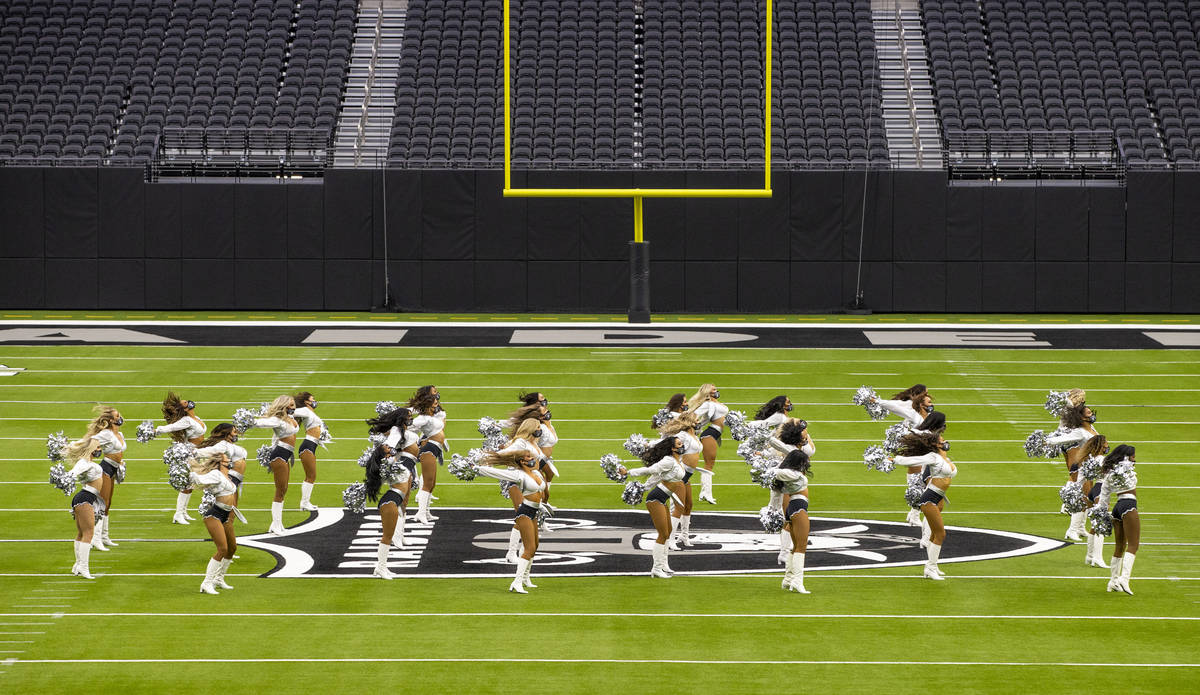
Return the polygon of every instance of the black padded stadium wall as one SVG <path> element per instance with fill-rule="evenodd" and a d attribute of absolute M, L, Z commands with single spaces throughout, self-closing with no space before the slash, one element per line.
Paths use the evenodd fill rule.
<path fill-rule="evenodd" d="M 535 199 L 502 197 L 502 172 L 495 170 L 330 170 L 323 180 L 144 182 L 141 168 L 0 168 L 0 307 L 9 309 L 286 310 L 363 310 L 384 304 L 385 269 L 391 304 L 407 311 L 544 311 L 623 312 L 627 306 L 633 215 L 630 199 Z M 1197 312 L 1200 304 L 1200 176 L 1193 172 L 1130 172 L 1127 187 L 1070 185 L 948 185 L 943 172 L 774 171 L 772 199 L 645 199 L 644 221 L 651 261 L 651 309 L 656 312 L 820 313 L 846 307 L 861 290 L 865 305 L 878 312 Z M 513 187 L 607 188 L 762 187 L 761 172 L 597 171 L 513 171 Z"/>

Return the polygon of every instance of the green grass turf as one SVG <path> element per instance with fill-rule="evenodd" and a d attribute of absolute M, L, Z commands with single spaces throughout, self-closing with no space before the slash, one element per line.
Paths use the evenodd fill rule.
<path fill-rule="evenodd" d="M 621 682 L 642 692 L 676 691 L 695 683 L 712 692 L 760 692 L 781 687 L 818 692 L 1014 692 L 1077 692 L 1101 686 L 1127 692 L 1193 691 L 1200 647 L 1200 565 L 1195 446 L 1200 434 L 1200 351 L 664 349 L 660 351 L 576 348 L 513 349 L 122 347 L 4 347 L 0 363 L 27 369 L 0 382 L 0 615 L 0 642 L 0 692 L 51 692 L 85 681 L 100 692 L 212 692 L 211 677 L 240 690 L 319 692 L 387 683 L 422 691 L 510 692 L 524 686 L 548 692 L 592 692 Z M 1063 464 L 1025 460 L 1020 444 L 1028 431 L 1052 425 L 1041 404 L 1048 389 L 1084 386 L 1109 440 L 1137 444 L 1143 539 L 1130 596 L 1103 592 L 1108 570 L 1084 568 L 1082 545 L 1035 556 L 947 565 L 948 582 L 926 582 L 913 567 L 808 573 L 808 596 L 781 592 L 778 576 L 543 578 L 532 596 L 509 595 L 502 579 L 259 579 L 275 562 L 264 553 L 243 547 L 229 579 L 236 589 L 216 597 L 196 593 L 209 550 L 202 527 L 169 524 L 175 493 L 163 481 L 162 438 L 146 446 L 132 441 L 135 423 L 159 416 L 157 404 L 168 386 L 193 399 L 210 426 L 234 410 L 302 387 L 315 393 L 336 442 L 321 454 L 316 504 L 338 506 L 342 488 L 361 474 L 354 461 L 363 446 L 361 422 L 378 399 L 402 400 L 419 384 L 438 383 L 449 415 L 447 433 L 454 451 L 476 444 L 475 420 L 504 414 L 522 388 L 548 393 L 560 436 L 555 502 L 566 507 L 617 508 L 619 487 L 604 480 L 595 461 L 638 430 L 673 391 L 692 392 L 704 380 L 717 383 L 728 405 L 749 412 L 775 393 L 789 393 L 817 442 L 812 514 L 901 521 L 903 478 L 865 471 L 859 456 L 885 429 L 848 402 L 854 387 L 867 382 L 886 394 L 919 381 L 928 384 L 949 417 L 958 472 L 947 523 L 1061 537 L 1068 520 L 1057 512 Z M 71 524 L 63 495 L 46 484 L 45 434 L 61 429 L 78 436 L 95 400 L 118 405 L 127 419 L 129 481 L 117 490 L 111 526 L 120 548 L 91 556 L 95 582 L 69 577 Z M 757 511 L 766 498 L 726 441 L 717 466 L 717 511 Z M 252 461 L 242 502 L 255 533 L 266 529 L 271 489 L 268 478 Z M 441 472 L 439 505 L 498 506 L 492 484 L 460 483 Z M 296 524 L 301 467 L 295 467 L 284 523 Z M 1181 667 L 1062 666 L 1058 664 L 1185 664 Z M 267 435 L 254 430 L 244 441 L 251 453 Z M 373 662 L 396 657 L 434 659 L 426 663 Z M 116 658 L 131 662 L 75 663 L 63 660 Z M 618 659 L 662 660 L 672 663 L 616 664 Z M 224 665 L 168 660 L 235 659 Z"/>

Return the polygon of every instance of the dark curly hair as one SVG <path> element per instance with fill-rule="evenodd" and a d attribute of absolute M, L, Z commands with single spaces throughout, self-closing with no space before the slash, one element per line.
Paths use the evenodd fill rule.
<path fill-rule="evenodd" d="M 779 437 L 780 441 L 793 446 L 800 446 L 804 440 L 803 434 L 807 428 L 802 426 L 800 422 L 789 421 L 782 426 Z"/>
<path fill-rule="evenodd" d="M 211 446 L 222 441 L 228 441 L 230 436 L 234 431 L 234 425 L 230 423 L 221 423 L 213 427 L 209 436 L 202 441 L 198 448 L 203 448 Z"/>
<path fill-rule="evenodd" d="M 802 451 L 797 449 L 790 452 L 779 465 L 779 468 L 796 470 L 807 477 L 813 477 L 811 471 L 811 461 L 809 456 Z M 777 480 L 772 482 L 772 490 L 783 490 L 784 482 Z"/>
<path fill-rule="evenodd" d="M 675 445 L 675 436 L 664 437 L 661 441 L 646 449 L 639 457 L 645 462 L 649 464 L 653 464 L 673 453 Z"/>
<path fill-rule="evenodd" d="M 411 414 L 409 410 L 405 408 L 397 408 L 386 414 L 365 421 L 369 426 L 369 433 L 374 434 L 386 434 L 393 426 L 405 431 L 411 422 Z"/>
<path fill-rule="evenodd" d="M 939 440 L 939 434 L 935 432 L 920 433 L 916 432 L 911 432 L 901 437 L 899 441 L 898 454 L 902 456 L 921 456 L 933 452 L 940 451 Z"/>
<path fill-rule="evenodd" d="M 410 409 L 414 410 L 419 414 L 426 414 L 427 411 L 433 408 L 434 404 L 439 400 L 439 396 L 433 393 L 434 385 L 428 385 L 418 388 L 407 404 Z"/>
<path fill-rule="evenodd" d="M 782 412 L 786 412 L 786 403 L 788 399 L 786 395 L 778 395 L 767 402 L 759 409 L 755 415 L 754 419 L 759 420 L 764 420 L 776 413 Z"/>

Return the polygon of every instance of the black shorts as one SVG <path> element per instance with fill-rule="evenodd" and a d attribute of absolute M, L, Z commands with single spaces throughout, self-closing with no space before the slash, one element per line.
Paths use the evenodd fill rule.
<path fill-rule="evenodd" d="M 714 438 L 719 447 L 721 443 L 722 435 L 722 429 L 709 425 L 701 434 L 699 438 L 702 439 L 706 437 Z"/>
<path fill-rule="evenodd" d="M 99 501 L 99 497 L 95 494 L 88 490 L 81 490 L 73 496 L 71 503 L 72 511 L 76 507 L 83 504 L 89 504 L 97 508 Z"/>
<path fill-rule="evenodd" d="M 522 503 L 516 511 L 517 517 L 523 516 L 527 517 L 531 520 L 536 522 L 538 508 L 532 506 L 526 503 Z"/>
<path fill-rule="evenodd" d="M 918 508 L 922 507 L 926 504 L 934 504 L 935 506 L 940 502 L 945 499 L 945 494 L 935 487 L 929 486 L 920 499 L 918 504 Z"/>
<path fill-rule="evenodd" d="M 392 488 L 389 488 L 382 497 L 376 507 L 380 508 L 386 504 L 393 504 L 399 509 L 404 509 L 403 499 L 403 495 L 398 491 Z"/>
<path fill-rule="evenodd" d="M 118 476 L 118 464 L 106 458 L 99 463 L 104 474 L 115 481 Z"/>
<path fill-rule="evenodd" d="M 421 446 L 419 453 L 422 454 L 429 453 L 435 456 L 439 465 L 443 465 L 443 452 L 440 446 L 435 442 L 428 441 Z"/>
<path fill-rule="evenodd" d="M 647 503 L 652 502 L 657 502 L 667 506 L 670 499 L 670 493 L 660 485 L 658 485 L 648 492 L 645 499 Z"/>
<path fill-rule="evenodd" d="M 229 480 L 234 484 L 235 488 L 238 488 L 239 490 L 243 483 L 243 478 L 234 472 L 230 471 L 229 476 Z"/>
<path fill-rule="evenodd" d="M 809 506 L 809 502 L 807 498 L 801 495 L 796 495 L 790 499 L 785 515 L 785 519 L 790 519 L 796 514 L 801 511 L 807 511 Z"/>
<path fill-rule="evenodd" d="M 1127 512 L 1137 509 L 1137 502 L 1135 498 L 1127 498 L 1123 499 L 1118 499 L 1112 511 L 1112 515 L 1115 520 L 1120 520 Z"/>
<path fill-rule="evenodd" d="M 231 511 L 223 509 L 214 503 L 202 514 L 202 517 L 207 518 L 214 518 L 223 524 L 228 521 Z"/>
<path fill-rule="evenodd" d="M 1092 485 L 1088 495 L 1089 500 L 1094 503 L 1098 500 L 1100 492 L 1102 487 L 1100 482 L 1096 482 L 1092 484 Z"/>
<path fill-rule="evenodd" d="M 306 438 L 299 444 L 298 453 L 302 453 L 306 451 L 310 451 L 315 455 L 317 448 L 317 442 Z"/>
<path fill-rule="evenodd" d="M 694 470 L 688 470 L 683 479 L 683 483 L 687 484 L 693 476 L 695 471 Z"/>
<path fill-rule="evenodd" d="M 1080 463 L 1068 464 L 1068 469 L 1069 473 L 1073 474 L 1077 472 L 1080 467 Z"/>
<path fill-rule="evenodd" d="M 408 469 L 411 479 L 415 481 L 417 477 L 416 462 L 415 460 L 406 455 L 400 455 L 395 460 Z"/>
<path fill-rule="evenodd" d="M 281 459 L 286 462 L 289 466 L 294 464 L 294 454 L 293 450 L 280 445 L 276 445 L 270 454 L 270 461 Z"/>

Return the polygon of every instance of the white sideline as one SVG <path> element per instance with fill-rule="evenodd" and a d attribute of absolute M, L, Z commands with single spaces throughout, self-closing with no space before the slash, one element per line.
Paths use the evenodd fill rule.
<path fill-rule="evenodd" d="M 851 665 L 860 666 L 881 665 L 885 666 L 902 665 L 932 666 L 1053 667 L 1163 668 L 1200 668 L 1200 663 L 1107 663 L 1085 662 L 1015 662 L 863 660 L 717 660 L 695 659 L 628 659 L 546 658 L 538 657 L 538 663 L 575 664 L 668 664 L 691 665 Z M 495 658 L 475 657 L 441 658 L 426 657 L 400 658 L 227 658 L 216 657 L 183 659 L 125 659 L 121 658 L 87 659 L 10 659 L 5 662 L 14 664 L 213 664 L 248 663 L 496 663 L 511 664 L 515 661 L 510 657 Z"/>
<path fill-rule="evenodd" d="M 905 620 L 917 618 L 968 620 L 1133 620 L 1160 621 L 1200 621 L 1200 617 L 1158 616 L 1041 615 L 999 615 L 977 614 L 954 615 L 936 614 L 881 614 L 761 613 L 626 613 L 604 612 L 539 612 L 538 617 L 644 618 L 649 619 L 666 618 L 799 619 L 896 619 Z M 332 613 L 328 612 L 282 613 L 229 612 L 222 611 L 221 617 L 252 618 L 298 618 L 351 617 L 410 618 L 500 617 L 526 617 L 530 613 L 519 611 L 467 612 L 425 612 L 421 613 L 369 612 Z M 211 613 L 161 612 L 70 612 L 53 614 L 61 618 L 126 617 L 173 617 L 210 618 Z M 0 614 L 0 616 L 31 615 L 37 614 Z"/>

